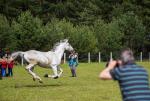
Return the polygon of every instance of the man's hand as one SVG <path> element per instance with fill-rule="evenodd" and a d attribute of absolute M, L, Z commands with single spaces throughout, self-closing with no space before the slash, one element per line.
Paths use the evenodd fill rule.
<path fill-rule="evenodd" d="M 111 80 L 112 78 L 111 74 L 110 73 L 111 70 L 116 67 L 117 63 L 117 61 L 110 61 L 106 69 L 105 69 L 99 74 L 99 78 L 105 80 Z"/>
<path fill-rule="evenodd" d="M 112 69 L 115 67 L 116 67 L 117 63 L 117 61 L 110 61 L 107 68 Z"/>

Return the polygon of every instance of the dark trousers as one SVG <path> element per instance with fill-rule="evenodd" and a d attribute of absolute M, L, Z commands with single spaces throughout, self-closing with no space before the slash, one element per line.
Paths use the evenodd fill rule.
<path fill-rule="evenodd" d="M 76 67 L 74 66 L 70 66 L 71 74 L 72 72 L 72 77 L 76 77 L 77 76 L 76 73 Z"/>
<path fill-rule="evenodd" d="M 13 72 L 12 68 L 8 68 L 8 76 L 13 76 Z"/>
<path fill-rule="evenodd" d="M 1 64 L 0 67 L 0 80 L 2 80 L 1 68 Z"/>

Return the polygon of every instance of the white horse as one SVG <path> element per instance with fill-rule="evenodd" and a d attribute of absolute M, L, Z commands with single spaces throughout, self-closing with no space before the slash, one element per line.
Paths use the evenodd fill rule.
<path fill-rule="evenodd" d="M 19 56 L 23 57 L 29 64 L 24 68 L 29 72 L 29 75 L 30 73 L 33 77 L 34 82 L 36 79 L 39 80 L 40 83 L 42 83 L 42 79 L 36 74 L 33 71 L 35 65 L 40 65 L 38 66 L 46 68 L 50 68 L 52 69 L 54 74 L 52 75 L 45 75 L 45 77 L 50 77 L 56 79 L 62 75 L 63 71 L 59 65 L 60 65 L 62 56 L 63 56 L 65 50 L 72 51 L 73 51 L 73 47 L 69 44 L 67 39 L 63 39 L 65 40 L 61 40 L 59 43 L 55 44 L 55 45 L 52 51 L 44 52 L 37 51 L 35 50 L 31 50 L 24 52 L 19 51 L 12 54 L 11 57 L 12 60 L 16 59 Z M 57 72 L 60 71 L 59 73 Z"/>

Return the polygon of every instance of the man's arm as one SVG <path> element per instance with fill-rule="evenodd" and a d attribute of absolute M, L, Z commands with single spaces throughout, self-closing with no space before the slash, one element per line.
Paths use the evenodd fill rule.
<path fill-rule="evenodd" d="M 116 61 L 111 61 L 108 65 L 108 67 L 102 71 L 99 75 L 99 78 L 103 80 L 112 80 L 113 79 L 110 73 L 111 70 L 114 69 L 117 63 Z"/>

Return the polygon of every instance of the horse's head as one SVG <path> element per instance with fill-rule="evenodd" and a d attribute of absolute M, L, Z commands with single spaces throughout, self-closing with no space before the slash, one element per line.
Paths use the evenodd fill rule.
<path fill-rule="evenodd" d="M 73 51 L 74 49 L 73 48 L 68 41 L 68 39 L 64 39 L 63 41 L 64 45 L 64 49 L 69 51 Z"/>

